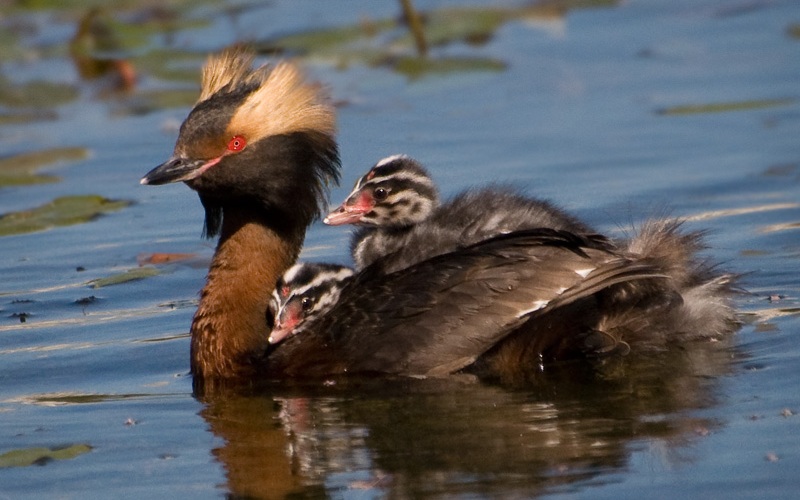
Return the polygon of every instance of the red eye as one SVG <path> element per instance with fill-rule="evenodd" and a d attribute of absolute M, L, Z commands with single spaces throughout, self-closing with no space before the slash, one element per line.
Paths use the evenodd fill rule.
<path fill-rule="evenodd" d="M 246 145 L 246 141 L 244 137 L 240 136 L 234 136 L 230 141 L 227 146 L 228 151 L 234 152 L 238 152 L 244 149 Z"/>

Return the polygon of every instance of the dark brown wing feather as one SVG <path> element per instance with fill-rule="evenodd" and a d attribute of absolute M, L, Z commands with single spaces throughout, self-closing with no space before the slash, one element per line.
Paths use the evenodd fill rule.
<path fill-rule="evenodd" d="M 633 262 L 614 253 L 605 239 L 540 228 L 499 236 L 394 273 L 384 274 L 378 262 L 357 275 L 345 288 L 335 309 L 320 319 L 303 334 L 290 339 L 268 355 L 267 370 L 271 374 L 310 377 L 342 373 L 373 372 L 415 376 L 439 375 L 456 371 L 468 365 L 523 323 L 553 308 L 566 305 L 617 283 L 663 276 L 645 262 Z"/>

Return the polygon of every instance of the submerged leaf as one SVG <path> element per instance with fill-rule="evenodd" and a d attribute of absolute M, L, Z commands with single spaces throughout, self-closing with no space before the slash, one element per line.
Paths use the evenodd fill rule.
<path fill-rule="evenodd" d="M 98 288 L 120 284 L 132 281 L 139 280 L 154 276 L 160 274 L 160 272 L 156 267 L 147 266 L 141 267 L 133 268 L 111 276 L 90 281 L 86 283 L 94 288 Z"/>
<path fill-rule="evenodd" d="M 40 447 L 13 450 L 0 455 L 0 468 L 17 467 L 21 467 L 35 465 L 43 465 L 53 460 L 60 460 L 71 459 L 83 454 L 87 453 L 92 450 L 92 446 L 82 443 L 67 446 L 50 448 Z"/>
<path fill-rule="evenodd" d="M 83 195 L 59 197 L 48 203 L 34 209 L 10 213 L 0 216 L 0 236 L 20 234 L 44 230 L 60 226 L 65 226 L 83 223 L 90 221 L 102 214 L 118 210 L 131 204 L 131 201 L 119 200 L 111 200 L 98 195 Z"/>

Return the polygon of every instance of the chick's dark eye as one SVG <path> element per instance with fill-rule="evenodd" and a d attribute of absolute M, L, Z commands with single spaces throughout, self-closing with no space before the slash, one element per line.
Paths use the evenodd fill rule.
<path fill-rule="evenodd" d="M 380 188 L 376 188 L 373 192 L 373 195 L 376 200 L 383 200 L 387 198 L 388 194 L 389 194 L 387 189 L 378 187 Z"/>
<path fill-rule="evenodd" d="M 308 311 L 312 308 L 313 304 L 313 300 L 312 299 L 308 297 L 304 297 L 301 301 L 301 306 L 303 311 Z"/>

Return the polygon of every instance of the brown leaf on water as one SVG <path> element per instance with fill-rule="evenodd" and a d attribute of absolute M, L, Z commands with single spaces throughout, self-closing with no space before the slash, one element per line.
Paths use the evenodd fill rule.
<path fill-rule="evenodd" d="M 150 254 L 144 254 L 137 257 L 137 261 L 140 266 L 147 265 L 156 265 L 188 260 L 197 256 L 192 253 L 173 253 L 157 252 Z"/>
<path fill-rule="evenodd" d="M 767 108 L 781 106 L 786 106 L 794 103 L 796 99 L 788 98 L 782 99 L 757 99 L 740 101 L 713 103 L 680 105 L 663 108 L 656 110 L 656 114 L 668 116 L 700 114 L 740 111 Z"/>

